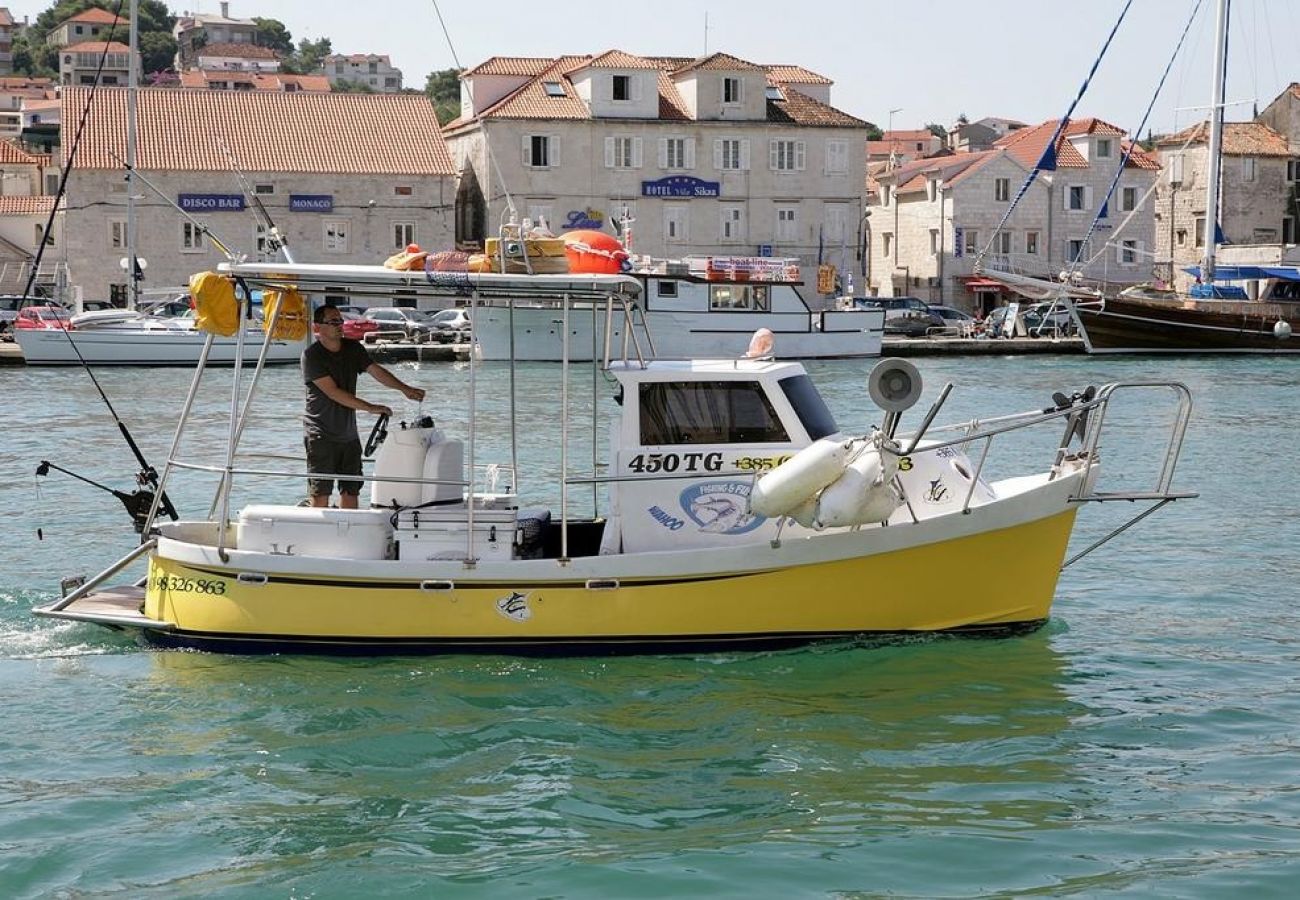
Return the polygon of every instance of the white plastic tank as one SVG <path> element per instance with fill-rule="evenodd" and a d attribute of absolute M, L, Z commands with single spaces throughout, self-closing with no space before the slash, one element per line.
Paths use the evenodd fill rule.
<path fill-rule="evenodd" d="M 416 506 L 422 502 L 423 486 L 417 481 L 389 481 L 388 478 L 420 479 L 423 474 L 426 455 L 430 441 L 436 433 L 431 418 L 425 417 L 410 424 L 403 422 L 395 429 L 391 429 L 375 456 L 373 476 L 371 483 L 371 507 Z"/>
<path fill-rule="evenodd" d="M 464 500 L 465 492 L 460 482 L 464 480 L 463 445 L 460 440 L 444 440 L 440 432 L 435 431 L 428 446 L 423 464 L 422 474 L 426 482 L 421 485 L 421 502 L 425 504 L 436 503 L 458 503 Z"/>

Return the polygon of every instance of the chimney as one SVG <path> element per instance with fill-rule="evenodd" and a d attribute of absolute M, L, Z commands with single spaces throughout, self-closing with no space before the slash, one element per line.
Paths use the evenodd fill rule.
<path fill-rule="evenodd" d="M 221 0 L 220 5 L 222 18 L 229 18 L 228 8 L 229 4 L 228 0 Z"/>

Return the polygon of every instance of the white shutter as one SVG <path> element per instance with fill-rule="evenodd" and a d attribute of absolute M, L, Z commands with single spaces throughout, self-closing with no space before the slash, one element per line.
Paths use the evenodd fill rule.
<path fill-rule="evenodd" d="M 635 137 L 633 141 L 632 167 L 639 169 L 643 167 L 643 139 L 640 137 Z"/>
<path fill-rule="evenodd" d="M 807 146 L 806 141 L 795 141 L 795 169 L 803 172 L 806 168 L 806 154 Z"/>
<path fill-rule="evenodd" d="M 547 166 L 553 168 L 559 168 L 561 161 L 560 151 L 561 139 L 560 134 L 553 134 L 548 136 L 548 153 Z"/>
<path fill-rule="evenodd" d="M 771 170 L 775 171 L 779 168 L 780 141 L 773 139 L 769 141 L 769 166 Z"/>
<path fill-rule="evenodd" d="M 1065 185 L 1063 189 L 1063 208 L 1066 210 L 1070 210 L 1070 204 L 1072 191 L 1070 185 Z"/>
<path fill-rule="evenodd" d="M 1116 262 L 1122 264 L 1125 262 L 1124 256 L 1125 246 L 1122 240 L 1116 247 Z"/>
<path fill-rule="evenodd" d="M 615 164 L 615 138 L 611 137 L 604 138 L 604 166 L 607 168 L 613 168 Z"/>
<path fill-rule="evenodd" d="M 714 166 L 715 170 L 722 170 L 723 166 L 723 148 L 724 142 L 720 139 L 714 139 Z"/>
<path fill-rule="evenodd" d="M 740 170 L 750 170 L 750 140 L 745 139 L 740 142 Z"/>
<path fill-rule="evenodd" d="M 685 138 L 685 154 L 684 161 L 686 169 L 690 170 L 695 168 L 695 138 Z"/>
<path fill-rule="evenodd" d="M 635 102 L 640 101 L 642 94 L 641 81 L 642 81 L 641 77 L 635 75 L 630 77 L 631 87 L 631 100 Z"/>
<path fill-rule="evenodd" d="M 531 143 L 531 135 L 524 135 L 522 139 L 522 160 L 524 166 L 532 166 Z"/>
<path fill-rule="evenodd" d="M 668 168 L 668 162 L 667 158 L 668 152 L 668 138 L 660 138 L 658 141 L 658 168 L 662 170 Z"/>

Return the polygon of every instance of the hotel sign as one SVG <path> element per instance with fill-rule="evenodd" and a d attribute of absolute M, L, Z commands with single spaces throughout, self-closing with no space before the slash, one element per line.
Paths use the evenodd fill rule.
<path fill-rule="evenodd" d="M 642 182 L 642 195 L 649 197 L 672 197 L 677 198 L 720 197 L 720 182 L 707 181 L 691 176 L 668 176 L 657 180 Z"/>
<path fill-rule="evenodd" d="M 333 195 L 289 195 L 289 210 L 297 212 L 307 212 L 328 213 L 333 211 Z"/>
<path fill-rule="evenodd" d="M 245 207 L 245 199 L 243 194 L 210 194 L 182 193 L 178 196 L 178 205 L 185 212 L 243 211 Z"/>

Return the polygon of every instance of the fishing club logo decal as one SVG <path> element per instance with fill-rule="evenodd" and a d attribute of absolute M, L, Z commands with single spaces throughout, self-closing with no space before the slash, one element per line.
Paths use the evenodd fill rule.
<path fill-rule="evenodd" d="M 766 517 L 752 514 L 747 508 L 752 484 L 742 481 L 714 481 L 690 486 L 681 492 L 679 500 L 681 508 L 687 517 L 699 527 L 699 531 L 713 534 L 738 535 L 752 531 L 766 522 Z"/>
<path fill-rule="evenodd" d="M 516 622 L 525 622 L 531 618 L 531 609 L 528 603 L 530 593 L 511 592 L 508 596 L 498 599 L 495 604 L 497 611 L 503 616 Z"/>

